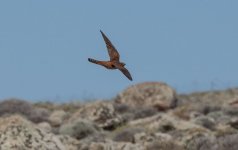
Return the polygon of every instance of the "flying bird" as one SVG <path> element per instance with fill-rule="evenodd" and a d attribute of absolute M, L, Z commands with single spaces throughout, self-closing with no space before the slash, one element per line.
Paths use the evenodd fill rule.
<path fill-rule="evenodd" d="M 108 69 L 119 69 L 128 79 L 132 81 L 132 79 L 131 75 L 128 70 L 124 67 L 126 64 L 122 62 L 120 62 L 120 56 L 118 52 L 111 42 L 104 33 L 100 30 L 101 33 L 107 48 L 110 59 L 109 61 L 101 61 L 90 58 L 88 58 L 88 60 L 89 62 L 97 64 L 103 66 Z"/>

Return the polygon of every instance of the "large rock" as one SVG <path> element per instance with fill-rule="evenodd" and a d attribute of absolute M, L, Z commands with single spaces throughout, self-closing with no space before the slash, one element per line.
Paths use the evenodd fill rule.
<path fill-rule="evenodd" d="M 47 132 L 51 132 L 52 130 L 52 129 L 51 125 L 47 122 L 40 122 L 42 123 L 38 123 L 37 126 L 43 130 Z"/>
<path fill-rule="evenodd" d="M 176 94 L 175 90 L 171 88 L 171 87 L 164 83 L 158 82 L 144 82 L 146 83 L 142 83 L 135 85 L 133 85 L 126 89 L 126 90 L 119 94 L 116 100 L 117 103 L 121 103 L 126 104 L 132 106 L 138 107 L 145 106 L 151 106 L 156 108 L 160 110 L 164 110 L 170 108 L 175 107 L 177 101 Z"/>
<path fill-rule="evenodd" d="M 95 102 L 86 104 L 79 109 L 69 120 L 69 122 L 73 122 L 81 118 L 89 120 L 95 123 L 100 127 L 107 130 L 110 130 L 115 128 L 122 123 L 123 120 L 121 119 L 120 115 L 117 114 L 112 103 L 108 102 L 100 101 Z"/>
<path fill-rule="evenodd" d="M 65 118 L 66 120 L 67 114 L 65 111 L 61 110 L 55 110 L 57 111 L 52 111 L 54 112 L 50 115 L 49 120 L 49 121 L 53 127 L 59 127 L 63 122 Z"/>
<path fill-rule="evenodd" d="M 74 145 L 65 143 L 58 137 L 57 136 L 50 133 L 46 133 L 46 132 L 40 129 L 30 122 L 22 117 L 18 115 L 2 118 L 0 118 L 0 144 L 1 142 L 0 149 L 3 150 L 30 150 L 34 149 L 49 150 L 62 150 L 69 149 L 70 146 L 72 150 L 76 150 L 77 148 L 76 144 Z M 78 141 L 71 139 L 71 141 L 75 141 L 75 143 Z"/>

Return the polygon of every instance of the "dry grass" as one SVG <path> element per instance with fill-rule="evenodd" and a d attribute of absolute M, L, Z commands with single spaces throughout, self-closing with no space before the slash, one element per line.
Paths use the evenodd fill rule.
<path fill-rule="evenodd" d="M 68 113 L 73 113 L 77 111 L 82 106 L 81 103 L 77 102 L 72 102 L 60 104 L 56 104 L 51 102 L 37 102 L 39 103 L 35 103 L 34 106 L 37 107 L 44 108 L 50 111 L 59 110 L 63 110 Z"/>

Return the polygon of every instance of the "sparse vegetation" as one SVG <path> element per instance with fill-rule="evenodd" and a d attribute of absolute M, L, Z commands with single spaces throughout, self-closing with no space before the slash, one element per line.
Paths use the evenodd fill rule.
<path fill-rule="evenodd" d="M 138 107 L 140 108 L 135 108 L 134 111 L 134 119 L 133 117 L 134 120 L 148 117 L 155 115 L 155 114 L 159 112 L 154 108 L 150 107 L 140 107 L 142 108 Z"/>
<path fill-rule="evenodd" d="M 59 104 L 55 104 L 51 102 L 38 102 L 34 104 L 34 106 L 40 108 L 38 107 L 43 108 L 44 108 L 50 111 L 59 110 L 63 110 L 68 113 L 72 113 L 76 112 L 80 107 L 81 109 L 81 106 L 83 105 L 78 102 L 74 102 Z"/>
<path fill-rule="evenodd" d="M 8 114 L 23 114 L 21 115 L 29 116 L 31 113 L 33 109 L 32 105 L 28 102 L 23 100 L 15 99 L 10 99 L 6 100 L 5 100 L 1 102 L 0 103 L 0 115 L 2 116 Z"/>
<path fill-rule="evenodd" d="M 41 122 L 48 121 L 49 116 L 50 114 L 48 110 L 43 108 L 33 108 L 32 112 L 30 112 L 32 113 L 28 115 L 29 120 L 30 120 L 35 123 L 39 123 Z"/>
<path fill-rule="evenodd" d="M 204 127 L 211 130 L 215 130 L 216 125 L 214 120 L 212 118 L 205 116 L 200 116 L 196 118 L 195 119 L 195 123 Z"/>
<path fill-rule="evenodd" d="M 159 112 L 155 109 L 156 108 L 145 106 L 147 107 L 132 107 L 125 104 L 120 104 L 114 103 L 114 107 L 117 113 L 121 114 L 124 119 L 126 122 L 130 120 L 142 119 L 143 118 L 149 117 L 154 115 Z"/>
<path fill-rule="evenodd" d="M 26 101 L 17 99 L 7 99 L 9 100 L 2 101 L 0 104 L 0 116 L 7 115 L 16 114 L 20 114 L 24 116 L 30 120 L 36 123 L 43 122 L 43 121 L 47 121 L 48 115 L 49 117 L 49 112 L 45 109 L 38 108 L 34 108 L 32 104 Z"/>
<path fill-rule="evenodd" d="M 189 120 L 190 118 L 191 111 L 189 106 L 185 105 L 186 106 L 183 106 L 176 108 L 173 112 L 174 115 L 181 119 L 185 120 Z"/>
<path fill-rule="evenodd" d="M 151 143 L 150 143 L 147 147 L 148 150 L 184 150 L 183 146 L 177 144 L 173 141 L 155 141 Z"/>
<path fill-rule="evenodd" d="M 231 135 L 226 135 L 218 138 L 217 141 L 217 146 L 213 148 L 215 149 L 213 150 L 215 150 L 216 147 L 218 150 L 237 150 L 238 148 L 238 141 L 237 143 L 238 139 L 238 134 L 229 134 Z"/>
<path fill-rule="evenodd" d="M 213 147 L 215 143 L 214 138 L 205 136 L 203 135 L 198 135 L 191 138 L 191 139 L 186 142 L 188 143 L 185 143 L 185 149 L 188 150 L 212 150 Z"/>
<path fill-rule="evenodd" d="M 68 124 L 66 124 L 60 127 L 59 133 L 61 134 L 70 135 L 70 136 L 75 138 L 79 140 L 80 139 L 82 139 L 93 134 L 94 134 L 100 130 L 97 126 L 90 122 L 86 120 L 80 120 L 80 119 L 72 123 Z"/>
<path fill-rule="evenodd" d="M 144 131 L 142 128 L 136 128 L 130 127 L 128 128 L 123 128 L 116 131 L 115 131 L 114 135 L 115 134 L 113 137 L 113 140 L 119 142 L 129 142 L 133 143 L 134 141 L 134 135 L 137 133 Z"/>

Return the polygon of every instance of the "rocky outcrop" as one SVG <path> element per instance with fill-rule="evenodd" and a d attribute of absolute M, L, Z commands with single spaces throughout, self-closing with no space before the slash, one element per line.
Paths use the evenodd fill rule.
<path fill-rule="evenodd" d="M 47 122 L 40 122 L 42 123 L 38 123 L 37 126 L 43 130 L 47 132 L 51 132 L 52 130 L 52 129 L 51 125 Z"/>
<path fill-rule="evenodd" d="M 89 120 L 93 122 L 103 129 L 108 130 L 114 129 L 121 124 L 123 120 L 121 119 L 120 115 L 117 114 L 112 103 L 108 102 L 98 101 L 99 102 L 95 102 L 87 104 L 86 104 L 79 109 L 69 120 L 69 122 L 73 122 L 78 119 L 80 118 Z"/>
<path fill-rule="evenodd" d="M 33 124 L 22 117 L 18 115 L 8 117 L 0 119 L 0 144 L 1 142 L 0 149 L 3 150 L 18 150 L 22 149 L 27 150 L 33 149 L 52 150 L 64 150 L 69 148 L 57 137 L 57 136 L 50 133 L 46 133 L 46 132 L 40 129 Z M 74 149 L 76 150 L 76 146 L 74 146 Z"/>
<path fill-rule="evenodd" d="M 117 99 L 116 97 L 116 102 L 126 104 L 135 107 L 147 106 L 154 107 L 160 110 L 164 110 L 175 107 L 176 105 L 177 99 L 175 90 L 171 88 L 171 87 L 164 83 L 158 82 L 146 82 L 144 83 L 137 84 L 131 86 L 118 95 Z"/>

